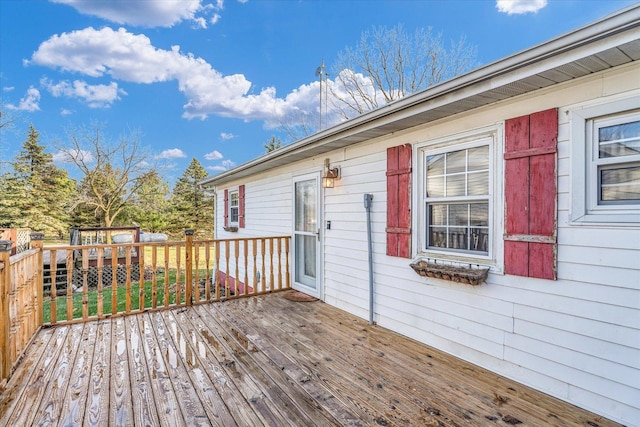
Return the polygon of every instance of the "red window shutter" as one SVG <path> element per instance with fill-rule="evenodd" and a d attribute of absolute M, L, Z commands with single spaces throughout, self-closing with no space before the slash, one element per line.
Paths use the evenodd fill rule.
<path fill-rule="evenodd" d="M 505 125 L 505 241 L 504 246 L 505 270 L 507 274 L 556 280 L 557 273 L 557 218 L 556 214 L 557 186 L 556 161 L 558 126 L 558 118 L 557 109 L 552 109 L 508 120 Z"/>
<path fill-rule="evenodd" d="M 240 185 L 238 190 L 239 202 L 239 228 L 245 228 L 245 185 Z"/>
<path fill-rule="evenodd" d="M 228 227 L 229 225 L 229 194 L 228 189 L 224 189 L 224 227 Z"/>
<path fill-rule="evenodd" d="M 411 178 L 412 148 L 410 144 L 387 148 L 387 225 L 386 229 L 387 239 L 387 255 L 407 258 L 411 257 Z"/>

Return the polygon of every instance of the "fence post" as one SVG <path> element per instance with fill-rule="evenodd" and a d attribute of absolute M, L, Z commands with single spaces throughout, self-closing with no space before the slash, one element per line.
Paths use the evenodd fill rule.
<path fill-rule="evenodd" d="M 192 305 L 192 292 L 193 282 L 192 278 L 193 274 L 192 267 L 193 237 L 195 230 L 193 229 L 186 229 L 185 232 L 186 239 L 185 248 L 185 279 L 186 283 L 185 294 L 186 305 Z"/>
<path fill-rule="evenodd" d="M 3 264 L 3 268 L 0 272 L 0 383 L 4 380 L 8 379 L 10 374 L 12 363 L 10 356 L 10 335 L 9 292 L 11 284 L 11 279 L 10 258 L 12 247 L 12 240 L 0 240 L 0 260 Z"/>
<path fill-rule="evenodd" d="M 37 274 L 35 280 L 35 286 L 37 286 L 36 293 L 36 322 L 38 328 L 43 324 L 43 312 L 44 308 L 43 303 L 43 289 L 44 285 L 43 274 L 44 271 L 43 266 L 43 247 L 44 233 L 40 232 L 35 232 L 30 234 L 31 243 L 33 248 L 38 249 L 37 260 Z"/>

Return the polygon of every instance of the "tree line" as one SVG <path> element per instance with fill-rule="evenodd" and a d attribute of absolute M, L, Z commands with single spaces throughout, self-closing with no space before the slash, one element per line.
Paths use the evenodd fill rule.
<path fill-rule="evenodd" d="M 160 166 L 151 162 L 151 157 L 145 153 L 135 135 L 126 136 L 115 142 L 107 139 L 99 126 L 89 129 L 76 130 L 70 137 L 68 146 L 58 149 L 64 161 L 75 166 L 79 172 L 80 179 L 72 179 L 67 170 L 56 165 L 52 156 L 40 142 L 40 134 L 31 124 L 21 149 L 0 177 L 0 227 L 23 228 L 44 232 L 45 236 L 63 238 L 71 227 L 102 227 L 139 225 L 142 231 L 166 233 L 178 239 L 186 228 L 195 228 L 197 237 L 208 238 L 213 236 L 214 206 L 213 195 L 198 185 L 208 174 L 195 157 L 172 188 L 163 180 Z"/>

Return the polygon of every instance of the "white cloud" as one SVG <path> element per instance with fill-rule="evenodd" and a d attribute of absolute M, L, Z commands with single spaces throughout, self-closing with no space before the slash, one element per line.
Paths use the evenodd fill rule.
<path fill-rule="evenodd" d="M 237 136 L 231 133 L 221 132 L 220 137 L 220 139 L 224 140 L 228 140 L 232 139 L 236 137 Z"/>
<path fill-rule="evenodd" d="M 60 114 L 63 116 L 65 116 L 73 114 L 73 111 L 66 109 L 61 109 Z"/>
<path fill-rule="evenodd" d="M 183 117 L 205 119 L 211 115 L 249 120 L 263 120 L 266 127 L 272 128 L 283 125 L 315 124 L 319 108 L 318 101 L 319 81 L 299 86 L 284 98 L 277 98 L 275 88 L 267 87 L 257 91 L 242 73 L 224 76 L 203 59 L 180 51 L 180 46 L 173 46 L 170 50 L 155 48 L 148 37 L 143 34 L 134 34 L 123 28 L 117 30 L 107 27 L 97 30 L 90 27 L 85 29 L 53 36 L 41 44 L 26 64 L 38 65 L 97 78 L 107 75 L 116 81 L 124 81 L 142 84 L 176 81 L 179 90 L 185 97 Z M 125 92 L 118 89 L 114 82 L 103 87 L 108 94 L 103 93 L 102 102 L 106 103 Z M 328 84 L 334 83 L 329 79 Z"/>
<path fill-rule="evenodd" d="M 225 171 L 230 169 L 234 167 L 236 163 L 230 160 L 223 160 L 220 165 L 208 166 L 206 168 L 207 170 L 216 171 Z"/>
<path fill-rule="evenodd" d="M 214 25 L 218 23 L 221 18 L 221 15 L 216 13 L 211 17 L 209 22 Z"/>
<path fill-rule="evenodd" d="M 215 5 L 203 4 L 203 0 L 146 0 L 142 1 L 120 0 L 99 1 L 91 0 L 51 0 L 51 1 L 68 5 L 76 9 L 81 13 L 98 17 L 115 23 L 146 27 L 170 27 L 183 21 L 196 21 L 201 17 L 197 15 L 204 13 L 213 6 L 214 10 L 222 2 L 218 1 Z"/>
<path fill-rule="evenodd" d="M 180 149 L 178 148 L 174 148 L 172 149 L 168 149 L 161 152 L 156 158 L 161 159 L 186 158 L 186 154 Z"/>
<path fill-rule="evenodd" d="M 90 163 L 94 161 L 93 155 L 90 151 L 82 150 L 71 150 L 68 152 L 59 151 L 54 154 L 52 160 L 56 163 L 71 163 L 72 161 L 71 156 L 80 159 L 86 163 Z"/>
<path fill-rule="evenodd" d="M 248 120 L 271 118 L 284 113 L 287 107 L 284 100 L 276 98 L 275 89 L 271 87 L 263 89 L 258 94 L 249 94 L 252 84 L 241 74 L 223 76 L 204 60 L 193 55 L 181 53 L 178 45 L 169 50 L 155 48 L 148 37 L 131 33 L 121 27 L 116 31 L 108 27 L 97 30 L 90 27 L 82 30 L 55 35 L 41 44 L 28 63 L 36 64 L 66 71 L 80 73 L 93 77 L 108 75 L 115 79 L 144 84 L 176 80 L 180 91 L 187 97 L 187 102 L 184 106 L 184 117 L 205 119 L 209 115 L 240 118 Z"/>
<path fill-rule="evenodd" d="M 40 110 L 39 105 L 40 98 L 40 94 L 39 90 L 31 86 L 27 91 L 27 92 L 17 105 L 11 104 L 10 103 L 6 104 L 6 108 L 10 110 L 25 111 L 32 112 Z"/>
<path fill-rule="evenodd" d="M 202 17 L 198 17 L 193 20 L 194 27 L 198 29 L 206 29 L 207 27 L 207 23 L 206 19 Z"/>
<path fill-rule="evenodd" d="M 14 90 L 16 88 L 12 86 L 5 86 L 1 89 L 5 92 L 9 92 Z"/>
<path fill-rule="evenodd" d="M 543 8 L 547 5 L 547 0 L 496 0 L 496 7 L 498 11 L 506 13 L 510 15 L 515 14 L 534 13 Z"/>
<path fill-rule="evenodd" d="M 47 89 L 54 97 L 58 97 L 63 96 L 71 98 L 79 98 L 86 102 L 90 108 L 98 108 L 109 107 L 115 100 L 119 100 L 121 95 L 128 94 L 123 90 L 118 88 L 118 83 L 112 82 L 108 85 L 99 84 L 97 85 L 91 85 L 83 81 L 76 80 L 71 83 L 67 81 L 62 81 L 56 84 L 43 77 L 40 84 Z"/>
<path fill-rule="evenodd" d="M 235 162 L 234 162 L 230 160 L 223 160 L 221 163 L 223 167 L 227 168 L 225 169 L 230 169 L 234 167 L 236 165 Z"/>
<path fill-rule="evenodd" d="M 211 152 L 206 154 L 205 154 L 204 158 L 207 160 L 219 160 L 223 158 L 223 156 L 219 151 L 215 150 Z"/>

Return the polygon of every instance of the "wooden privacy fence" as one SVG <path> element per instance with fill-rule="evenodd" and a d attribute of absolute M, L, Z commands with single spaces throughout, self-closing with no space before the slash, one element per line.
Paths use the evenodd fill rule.
<path fill-rule="evenodd" d="M 35 233 L 31 236 L 33 249 L 11 257 L 9 251 L 0 252 L 0 386 L 10 375 L 23 351 L 40 327 L 80 322 L 222 300 L 252 296 L 290 288 L 289 256 L 290 236 L 194 241 L 192 230 L 185 230 L 185 241 L 81 245 L 43 246 L 43 233 Z"/>

